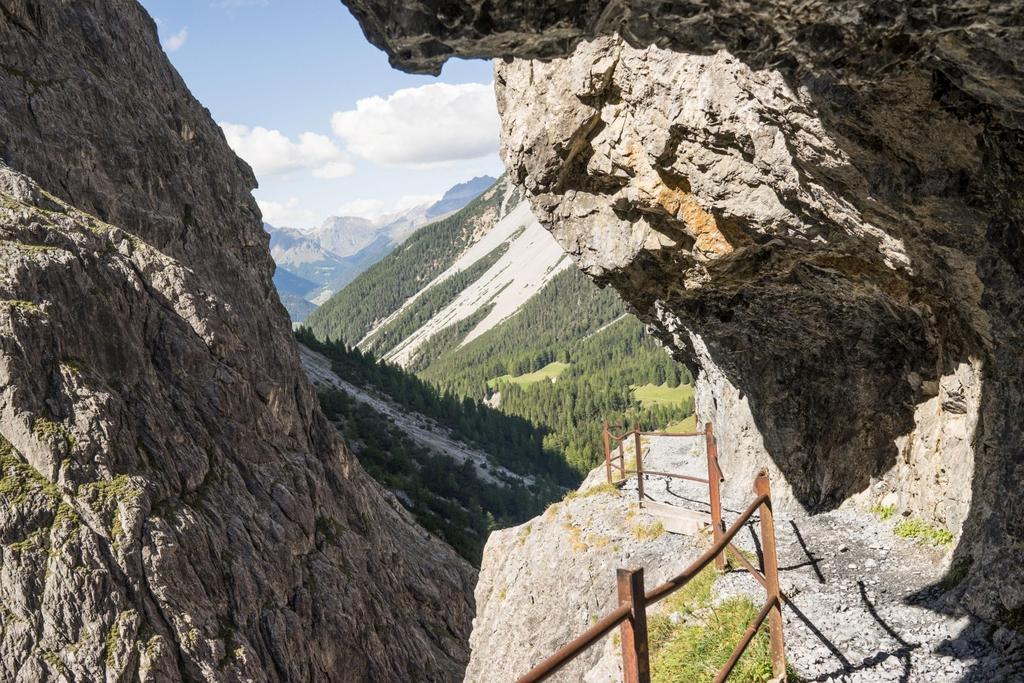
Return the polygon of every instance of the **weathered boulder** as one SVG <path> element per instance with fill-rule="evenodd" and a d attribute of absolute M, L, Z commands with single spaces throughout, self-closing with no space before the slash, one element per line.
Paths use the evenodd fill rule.
<path fill-rule="evenodd" d="M 586 273 L 618 290 L 679 357 L 697 369 L 700 417 L 715 421 L 725 464 L 743 493 L 755 468 L 769 464 L 784 496 L 810 510 L 828 509 L 852 498 L 895 500 L 899 509 L 958 533 L 957 561 L 973 567 L 961 590 L 968 608 L 1000 623 L 1019 623 L 1024 610 L 1022 460 L 1024 255 L 1022 14 L 1019 3 L 763 2 L 743 3 L 653 2 L 454 3 L 347 0 L 371 41 L 387 50 L 398 67 L 435 72 L 448 55 L 497 57 L 496 84 L 503 125 L 503 153 L 510 177 L 525 187 L 535 212 Z"/>
<path fill-rule="evenodd" d="M 466 665 L 475 573 L 452 550 L 417 526 L 390 495 L 369 480 L 320 413 L 315 395 L 301 372 L 289 323 L 271 282 L 273 267 L 255 201 L 253 173 L 231 151 L 212 117 L 190 94 L 161 51 L 153 21 L 131 0 L 86 0 L 73 2 L 0 1 L 0 443 L 0 680 L 104 680 L 457 680 Z"/>

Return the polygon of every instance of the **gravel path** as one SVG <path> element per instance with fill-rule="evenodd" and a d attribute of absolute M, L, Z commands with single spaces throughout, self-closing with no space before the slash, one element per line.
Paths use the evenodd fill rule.
<path fill-rule="evenodd" d="M 776 529 L 782 589 L 790 601 L 784 610 L 787 657 L 795 669 L 807 681 L 855 683 L 882 682 L 919 683 L 1024 681 L 1024 648 L 1009 646 L 998 656 L 989 641 L 989 627 L 963 614 L 949 613 L 941 590 L 933 588 L 943 577 L 948 564 L 948 550 L 926 547 L 892 533 L 897 520 L 883 521 L 851 506 L 812 516 L 777 514 Z M 707 476 L 702 438 L 650 437 L 645 442 L 645 468 Z M 648 476 L 645 480 L 645 495 L 660 501 L 707 512 L 707 491 L 704 485 Z M 758 605 L 764 602 L 764 590 L 743 570 L 727 573 L 715 583 L 717 600 L 741 593 L 749 595 Z M 737 538 L 736 545 L 755 554 L 760 550 L 755 518 Z M 622 490 L 636 492 L 635 477 L 625 483 Z M 1018 640 L 1005 629 L 995 639 Z M 726 525 L 737 515 L 737 511 L 724 510 Z"/>

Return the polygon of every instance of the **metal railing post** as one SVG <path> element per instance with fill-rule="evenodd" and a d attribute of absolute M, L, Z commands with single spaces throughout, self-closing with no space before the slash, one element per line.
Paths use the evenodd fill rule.
<path fill-rule="evenodd" d="M 786 673 L 781 595 L 779 583 L 777 554 L 770 486 L 766 471 L 762 470 L 755 480 L 754 490 L 757 495 L 763 495 L 768 497 L 760 507 L 760 527 L 763 550 L 765 579 L 768 600 L 774 603 L 770 609 L 768 616 L 773 677 L 784 682 Z"/>
<path fill-rule="evenodd" d="M 718 466 L 717 446 L 713 431 L 712 423 L 708 422 L 705 426 L 705 432 L 708 472 L 709 498 L 711 513 L 713 539 L 716 544 L 723 535 L 723 527 L 721 509 L 720 482 L 720 470 Z M 715 568 L 719 571 L 725 571 L 725 554 L 724 552 L 715 557 Z"/>
<path fill-rule="evenodd" d="M 644 499 L 644 476 L 642 456 L 641 445 L 641 437 L 639 427 L 635 425 L 634 430 L 634 437 L 636 460 L 638 495 L 638 500 L 642 503 Z"/>
<path fill-rule="evenodd" d="M 607 479 L 609 484 L 613 483 L 611 463 L 609 427 L 607 420 L 602 422 L 603 434 L 603 442 Z"/>
<path fill-rule="evenodd" d="M 631 609 L 630 617 L 620 625 L 623 672 L 623 683 L 650 683 L 650 672 L 643 568 L 633 570 L 617 569 L 617 587 L 620 606 L 629 605 Z"/>

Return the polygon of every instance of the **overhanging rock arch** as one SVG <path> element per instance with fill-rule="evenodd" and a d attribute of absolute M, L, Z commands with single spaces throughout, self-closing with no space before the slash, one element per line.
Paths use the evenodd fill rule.
<path fill-rule="evenodd" d="M 699 366 L 699 403 L 719 428 L 724 460 L 734 472 L 769 465 L 787 481 L 793 502 L 812 510 L 832 507 L 852 498 L 897 500 L 900 509 L 960 532 L 954 561 L 973 568 L 958 592 L 967 608 L 997 622 L 1024 610 L 1020 550 L 1024 542 L 1024 508 L 1018 495 L 1024 466 L 1022 422 L 1024 247 L 1021 186 L 1023 101 L 1021 15 L 1014 2 L 929 4 L 884 2 L 700 4 L 646 1 L 519 3 L 346 0 L 371 42 L 387 51 L 397 68 L 435 73 L 449 56 L 496 57 L 496 87 L 503 124 L 503 154 L 512 178 L 527 190 L 535 212 L 587 274 L 616 288 L 678 356 Z"/>

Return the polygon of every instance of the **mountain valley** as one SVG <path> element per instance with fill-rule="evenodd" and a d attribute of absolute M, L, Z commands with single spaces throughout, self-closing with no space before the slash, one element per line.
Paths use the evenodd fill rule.
<path fill-rule="evenodd" d="M 436 220 L 461 208 L 493 183 L 494 179 L 487 176 L 479 176 L 450 188 L 438 201 L 391 213 L 375 219 L 351 216 L 334 216 L 327 219 L 317 228 L 310 231 L 264 224 L 264 229 L 270 236 L 270 250 L 277 266 L 274 282 L 293 322 L 302 322 L 317 307 L 393 250 L 424 224 Z"/>

